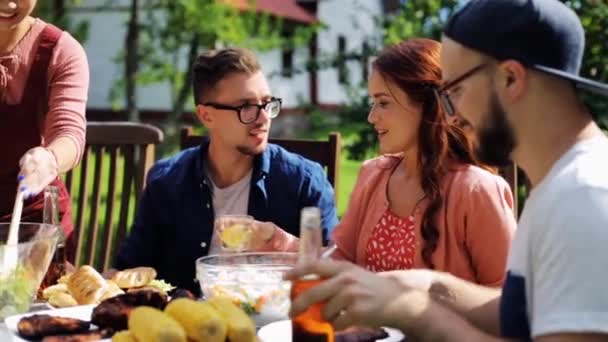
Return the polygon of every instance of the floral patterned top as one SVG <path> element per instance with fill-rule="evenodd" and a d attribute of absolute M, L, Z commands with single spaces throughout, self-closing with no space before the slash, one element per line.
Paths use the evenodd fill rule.
<path fill-rule="evenodd" d="M 404 218 L 398 216 L 389 209 L 387 209 L 374 228 L 366 249 L 366 260 L 365 267 L 369 270 L 375 272 L 409 269 L 413 267 L 416 250 L 416 239 L 414 214 Z"/>

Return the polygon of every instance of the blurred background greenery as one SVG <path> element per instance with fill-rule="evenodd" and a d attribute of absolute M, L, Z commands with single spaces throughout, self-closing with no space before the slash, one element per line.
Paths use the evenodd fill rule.
<path fill-rule="evenodd" d="M 124 67 L 124 73 L 109 92 L 114 105 L 126 111 L 128 120 L 136 121 L 140 120 L 136 89 L 140 86 L 167 81 L 171 86 L 172 111 L 164 121 L 157 123 L 165 132 L 166 140 L 159 148 L 159 158 L 178 151 L 177 138 L 181 119 L 191 101 L 190 83 L 192 76 L 188 67 L 201 50 L 217 47 L 218 43 L 248 47 L 261 51 L 277 48 L 287 49 L 309 43 L 316 33 L 326 29 L 326 22 L 303 27 L 289 25 L 279 19 L 252 11 L 235 10 L 221 1 L 209 0 L 125 0 L 128 10 L 127 33 L 123 40 L 125 49 L 114 60 Z M 362 160 L 375 156 L 376 138 L 371 126 L 367 122 L 368 102 L 365 81 L 353 84 L 348 82 L 341 83 L 349 95 L 347 102 L 331 110 L 303 102 L 299 107 L 308 123 L 305 130 L 297 130 L 296 138 L 325 139 L 330 131 L 339 131 L 343 137 L 343 158 L 340 171 L 339 211 L 341 215 L 346 206 Z M 296 74 L 331 68 L 347 71 L 343 66 L 352 61 L 367 63 L 371 57 L 386 45 L 414 37 L 440 38 L 441 28 L 451 13 L 467 1 L 447 0 L 408 0 L 391 2 L 399 5 L 388 14 L 373 18 L 382 38 L 374 44 L 366 44 L 360 50 L 320 57 L 309 61 L 303 67 L 289 71 Z M 606 40 L 608 24 L 608 3 L 598 0 L 569 0 L 563 2 L 575 10 L 581 19 L 586 32 L 586 49 L 582 75 L 601 81 L 608 81 L 608 45 Z M 37 14 L 69 31 L 81 41 L 86 41 L 91 31 L 86 19 L 73 19 L 73 11 L 86 0 L 39 1 Z M 602 127 L 608 127 L 608 106 L 605 99 L 585 93 L 580 93 Z M 116 5 L 114 0 L 98 1 L 98 10 L 103 11 Z M 188 63 L 184 65 L 175 62 L 179 52 L 187 51 Z M 528 191 L 523 187 L 519 191 L 522 201 Z"/>

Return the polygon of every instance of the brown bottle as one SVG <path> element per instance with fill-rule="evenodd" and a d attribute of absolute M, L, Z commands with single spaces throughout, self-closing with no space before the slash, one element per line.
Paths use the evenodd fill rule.
<path fill-rule="evenodd" d="M 334 342 L 334 331 L 333 326 L 322 318 L 321 312 L 323 304 L 318 303 L 309 307 L 307 310 L 296 317 L 292 318 L 292 342 Z M 322 233 L 320 211 L 318 208 L 311 207 L 302 209 L 301 217 L 300 240 L 298 263 L 314 261 L 319 259 L 322 251 Z M 308 275 L 292 282 L 290 297 L 293 300 L 301 293 L 319 284 L 322 280 L 317 275 Z"/>
<path fill-rule="evenodd" d="M 57 284 L 58 279 L 66 273 L 65 267 L 66 267 L 67 260 L 65 252 L 65 237 L 61 228 L 60 227 L 58 232 L 59 236 L 54 255 L 50 263 L 48 270 L 43 279 L 41 285 L 38 290 L 38 298 L 41 299 L 43 290 L 48 287 Z M 56 186 L 49 186 L 45 189 L 44 194 L 43 224 L 60 225 L 58 206 L 58 191 Z"/>

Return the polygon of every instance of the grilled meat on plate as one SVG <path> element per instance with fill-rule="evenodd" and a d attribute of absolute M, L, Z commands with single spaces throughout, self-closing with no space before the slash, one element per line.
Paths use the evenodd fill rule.
<path fill-rule="evenodd" d="M 46 336 L 64 334 L 74 334 L 88 331 L 90 327 L 90 322 L 72 318 L 60 317 L 45 315 L 32 315 L 21 319 L 18 324 L 18 332 L 21 337 L 28 339 L 39 339 Z"/>
<path fill-rule="evenodd" d="M 104 330 L 98 330 L 90 331 L 85 333 L 69 335 L 62 335 L 48 336 L 43 338 L 41 342 L 79 342 L 98 341 L 103 339 L 112 337 L 113 331 L 109 329 Z"/>
<path fill-rule="evenodd" d="M 92 323 L 101 328 L 109 328 L 118 331 L 128 329 L 128 318 L 131 311 L 138 306 L 148 306 L 157 308 L 163 310 L 167 303 L 167 295 L 154 290 L 146 291 L 142 290 L 121 295 L 102 301 L 93 311 L 91 319 Z"/>

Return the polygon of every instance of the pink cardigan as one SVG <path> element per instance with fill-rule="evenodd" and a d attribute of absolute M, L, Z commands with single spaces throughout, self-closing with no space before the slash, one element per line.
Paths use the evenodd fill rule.
<path fill-rule="evenodd" d="M 67 137 L 74 141 L 80 156 L 84 150 L 86 123 L 85 114 L 89 83 L 89 71 L 86 55 L 81 45 L 69 33 L 65 32 L 60 38 L 53 52 L 48 71 L 49 89 L 49 111 L 44 122 L 43 145 L 45 146 L 59 137 Z M 34 51 L 40 35 L 46 24 L 43 20 L 36 19 L 35 23 L 13 50 L 7 54 L 0 56 L 0 99 L 9 104 L 19 104 L 22 98 L 25 86 L 34 57 Z"/>
<path fill-rule="evenodd" d="M 463 279 L 489 286 L 499 286 L 503 281 L 507 257 L 516 223 L 512 210 L 513 200 L 509 185 L 500 177 L 472 165 L 458 165 L 453 167 L 444 180 L 442 186 L 444 201 L 438 217 L 439 240 L 433 258 L 436 270 L 448 272 Z M 338 246 L 337 256 L 361 265 L 365 264 L 366 255 L 365 251 L 373 230 L 380 218 L 389 206 L 386 194 L 387 184 L 393 168 L 399 163 L 399 158 L 383 156 L 365 162 L 360 171 L 357 182 L 351 195 L 349 206 L 340 223 L 334 228 L 333 239 Z M 422 240 L 420 229 L 421 216 L 429 203 L 422 201 L 420 213 L 415 217 L 417 241 L 414 268 L 427 268 L 421 257 Z"/>

